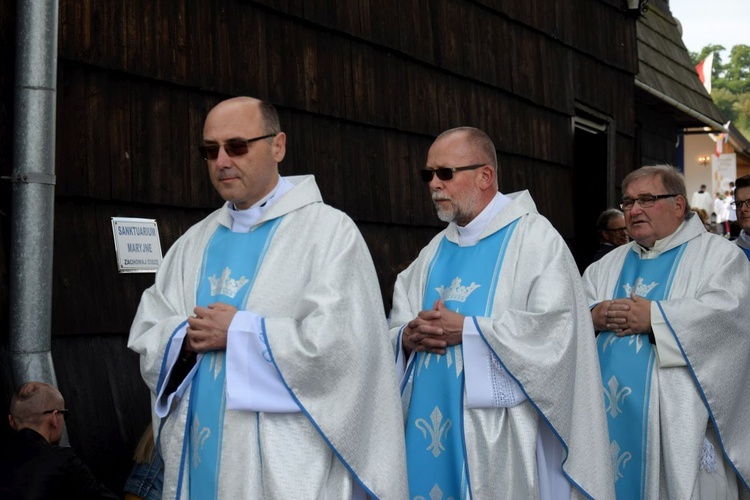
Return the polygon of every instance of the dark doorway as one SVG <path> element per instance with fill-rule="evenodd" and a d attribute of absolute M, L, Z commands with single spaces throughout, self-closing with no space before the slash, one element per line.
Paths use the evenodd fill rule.
<path fill-rule="evenodd" d="M 589 265 L 599 246 L 599 238 L 596 229 L 596 221 L 600 213 L 608 208 L 607 203 L 608 137 L 605 125 L 577 117 L 574 121 L 573 205 L 575 239 L 574 237 L 573 255 L 581 273 Z"/>

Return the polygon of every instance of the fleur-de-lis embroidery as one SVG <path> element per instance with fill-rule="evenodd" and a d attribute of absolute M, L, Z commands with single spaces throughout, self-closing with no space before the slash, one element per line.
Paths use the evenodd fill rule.
<path fill-rule="evenodd" d="M 643 346 L 643 335 L 639 334 L 636 335 L 629 335 L 629 339 L 628 344 L 629 346 L 633 346 L 634 343 L 635 345 L 635 350 L 637 355 Z"/>
<path fill-rule="evenodd" d="M 622 338 L 617 336 L 613 333 L 609 335 L 609 336 L 603 343 L 602 348 L 602 352 L 606 352 L 607 347 L 611 346 L 616 341 Z"/>
<path fill-rule="evenodd" d="M 631 453 L 626 451 L 620 454 L 620 449 L 619 445 L 616 441 L 612 441 L 610 447 L 610 454 L 612 465 L 612 467 L 615 472 L 615 482 L 624 476 L 620 469 L 624 469 L 626 465 L 632 457 Z"/>
<path fill-rule="evenodd" d="M 612 418 L 616 418 L 622 411 L 619 406 L 620 403 L 624 401 L 625 398 L 631 394 L 632 390 L 628 387 L 619 388 L 619 382 L 614 375 L 609 380 L 607 384 L 610 390 L 604 389 L 604 394 L 608 403 L 605 410 Z"/>
<path fill-rule="evenodd" d="M 211 352 L 209 360 L 209 367 L 213 374 L 213 379 L 217 380 L 221 371 L 223 363 L 223 353 Z"/>
<path fill-rule="evenodd" d="M 436 406 L 430 416 L 432 425 L 422 418 L 416 420 L 415 425 L 423 434 L 426 439 L 429 433 L 431 441 L 427 448 L 427 450 L 432 452 L 433 456 L 436 458 L 446 449 L 442 442 L 444 434 L 451 428 L 452 424 L 451 420 L 447 419 L 442 423 L 443 416 L 438 407 Z"/>
<path fill-rule="evenodd" d="M 191 437 L 192 457 L 193 467 L 196 468 L 200 463 L 200 451 L 211 434 L 211 430 L 207 427 L 201 428 L 199 420 L 197 416 L 193 418 Z"/>
<path fill-rule="evenodd" d="M 443 500 L 443 493 L 438 484 L 436 483 L 429 493 L 430 500 Z M 423 496 L 419 495 L 414 497 L 414 500 L 428 500 Z M 446 499 L 447 500 L 454 500 L 453 496 Z"/>
<path fill-rule="evenodd" d="M 422 369 L 428 369 L 434 358 L 434 366 L 441 366 L 441 360 L 445 358 L 447 368 L 450 368 L 455 365 L 456 378 L 461 375 L 463 368 L 462 353 L 461 349 L 453 349 L 447 348 L 445 355 L 441 355 L 433 353 L 427 353 L 423 356 L 417 366 L 417 371 L 416 375 L 418 378 L 421 374 Z"/>

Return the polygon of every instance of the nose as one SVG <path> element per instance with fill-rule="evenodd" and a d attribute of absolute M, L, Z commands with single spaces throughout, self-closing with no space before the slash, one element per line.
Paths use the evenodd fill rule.
<path fill-rule="evenodd" d="M 215 161 L 216 168 L 226 168 L 232 166 L 232 162 L 231 158 L 227 153 L 225 148 L 222 144 L 219 148 L 217 157 Z"/>
<path fill-rule="evenodd" d="M 436 191 L 443 188 L 444 187 L 444 183 L 438 178 L 437 174 L 433 172 L 433 176 L 429 183 L 429 187 L 431 191 Z"/>
<path fill-rule="evenodd" d="M 635 215 L 639 214 L 643 212 L 643 209 L 639 201 L 636 201 L 633 205 L 629 212 L 631 217 Z"/>

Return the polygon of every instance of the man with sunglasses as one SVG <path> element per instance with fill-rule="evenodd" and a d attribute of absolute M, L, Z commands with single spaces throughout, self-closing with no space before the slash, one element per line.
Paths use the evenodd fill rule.
<path fill-rule="evenodd" d="M 155 399 L 157 440 L 165 465 L 163 497 L 196 499 L 225 498 L 405 498 L 406 492 L 402 414 L 395 375 L 388 349 L 387 326 L 373 263 L 362 237 L 350 217 L 324 204 L 313 176 L 281 177 L 277 165 L 285 157 L 286 136 L 280 129 L 277 112 L 270 104 L 242 96 L 219 103 L 206 117 L 200 154 L 206 160 L 210 179 L 226 204 L 193 227 L 172 246 L 158 272 L 155 284 L 144 293 L 130 333 L 129 347 L 141 355 L 141 372 Z"/>
<path fill-rule="evenodd" d="M 738 237 L 735 241 L 750 260 L 750 174 L 736 179 L 734 194 L 734 201 L 731 208 L 736 215 L 736 219 L 738 224 L 742 229 Z"/>
<path fill-rule="evenodd" d="M 422 178 L 429 186 L 439 219 L 450 224 L 422 250 L 418 258 L 398 276 L 394 291 L 391 332 L 403 378 L 410 498 L 451 498 L 611 498 L 613 481 L 604 416 L 601 382 L 592 335 L 593 329 L 575 262 L 560 234 L 539 214 L 527 190 L 507 195 L 498 192 L 497 155 L 491 139 L 479 129 L 463 127 L 443 132 L 431 146 Z"/>
<path fill-rule="evenodd" d="M 707 232 L 699 217 L 689 209 L 683 176 L 668 165 L 642 167 L 626 176 L 622 184 L 622 204 L 628 233 L 634 241 L 611 252 L 586 270 L 583 277 L 591 308 L 604 386 L 609 437 L 615 466 L 617 498 L 737 498 L 738 490 L 747 490 L 750 479 L 750 419 L 745 417 L 750 404 L 750 381 L 747 370 L 750 352 L 750 263 L 733 243 Z"/>
<path fill-rule="evenodd" d="M 67 411 L 62 394 L 53 386 L 42 382 L 26 382 L 12 396 L 8 420 L 11 428 L 16 431 L 11 440 L 4 448 L 0 457 L 0 498 L 34 500 L 57 498 L 63 495 L 74 498 L 87 498 L 118 499 L 93 474 L 70 447 L 60 447 Z"/>

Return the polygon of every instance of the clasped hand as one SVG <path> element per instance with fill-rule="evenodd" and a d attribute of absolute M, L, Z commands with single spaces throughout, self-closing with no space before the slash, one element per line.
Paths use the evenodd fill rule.
<path fill-rule="evenodd" d="M 462 337 L 463 322 L 465 316 L 447 309 L 443 301 L 437 300 L 434 304 L 432 309 L 419 312 L 417 317 L 409 322 L 404 330 L 402 338 L 402 345 L 406 354 L 410 355 L 412 351 L 421 352 L 427 352 L 444 355 L 447 347 L 461 343 Z"/>
<path fill-rule="evenodd" d="M 236 307 L 223 303 L 216 302 L 205 307 L 197 306 L 194 310 L 194 315 L 187 319 L 188 324 L 187 333 L 183 345 L 183 350 L 201 353 L 209 351 L 226 349 L 228 329 L 237 311 Z"/>
<path fill-rule="evenodd" d="M 612 331 L 618 336 L 651 333 L 651 301 L 633 294 L 629 298 L 625 298 L 603 301 L 592 310 L 592 320 L 597 331 Z"/>

